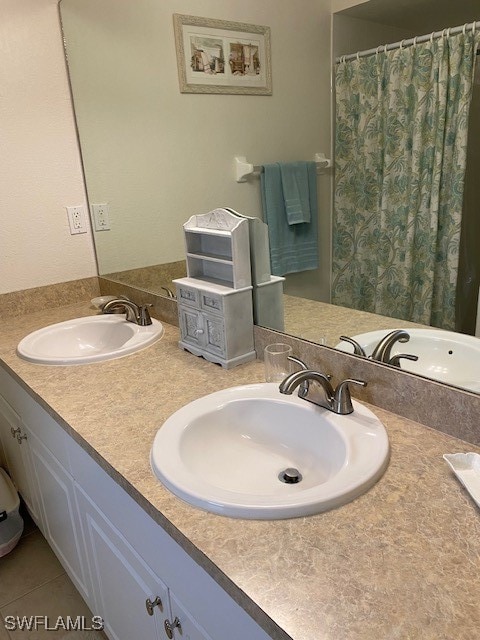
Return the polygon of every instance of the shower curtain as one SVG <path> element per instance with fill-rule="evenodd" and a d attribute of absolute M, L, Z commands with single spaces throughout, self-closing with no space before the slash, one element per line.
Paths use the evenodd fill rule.
<path fill-rule="evenodd" d="M 465 169 L 469 111 L 475 53 L 479 39 L 477 34 L 461 32 L 389 51 L 338 63 L 336 67 L 336 185 L 333 227 L 333 264 L 332 303 L 447 329 L 455 329 L 455 298 Z"/>

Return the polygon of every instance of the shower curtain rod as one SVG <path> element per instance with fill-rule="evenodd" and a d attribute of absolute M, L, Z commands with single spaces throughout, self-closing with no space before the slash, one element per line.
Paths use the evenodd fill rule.
<path fill-rule="evenodd" d="M 337 57 L 335 62 L 338 64 L 343 61 L 351 60 L 356 58 L 369 56 L 381 51 L 384 52 L 411 45 L 428 41 L 430 39 L 439 38 L 448 32 L 451 36 L 457 34 L 463 31 L 474 30 L 480 27 L 480 22 L 477 21 L 457 27 L 446 29 L 422 36 L 403 40 L 395 43 L 384 45 L 380 45 L 379 47 L 352 54 L 344 55 Z M 480 48 L 477 53 L 477 56 L 480 52 Z"/>

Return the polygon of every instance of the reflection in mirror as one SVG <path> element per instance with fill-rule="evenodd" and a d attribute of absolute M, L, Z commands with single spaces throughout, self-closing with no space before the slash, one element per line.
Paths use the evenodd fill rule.
<path fill-rule="evenodd" d="M 478 252 L 465 244 L 461 247 L 470 270 L 470 288 L 462 287 L 455 306 L 461 225 L 473 212 L 464 208 L 463 192 L 467 161 L 467 148 L 473 140 L 469 122 L 476 51 L 480 38 L 473 24 L 463 24 L 471 14 L 460 9 L 455 13 L 460 26 L 455 23 L 440 32 L 421 35 L 412 23 L 395 44 L 378 46 L 349 55 L 342 53 L 335 66 L 336 112 L 336 166 L 333 235 L 333 302 L 372 312 L 448 329 L 464 324 L 464 302 L 478 297 L 480 265 L 476 265 Z M 437 23 L 443 2 L 435 2 L 431 26 Z M 342 49 L 345 30 L 336 30 L 336 48 Z M 373 1 L 365 4 L 367 15 L 371 15 Z M 362 20 L 364 38 L 369 24 Z M 345 16 L 336 16 L 341 28 Z M 478 119 L 479 113 L 472 109 L 472 119 Z M 409 24 L 403 15 L 402 29 Z M 417 4 L 405 2 L 404 9 Z"/>
<path fill-rule="evenodd" d="M 316 152 L 329 151 L 331 131 L 322 124 L 330 119 L 330 96 L 321 89 L 329 84 L 330 68 L 320 69 L 311 54 L 319 37 L 329 33 L 329 11 L 312 6 L 311 0 L 301 0 L 302 11 L 293 3 L 278 15 L 275 0 L 237 6 L 217 0 L 179 2 L 175 0 L 62 0 L 60 6 L 73 98 L 90 205 L 108 203 L 110 228 L 93 229 L 100 275 L 131 283 L 137 276 L 142 286 L 163 294 L 162 285 L 171 288 L 171 279 L 185 275 L 178 263 L 185 259 L 182 226 L 192 215 L 227 206 L 246 215 L 261 216 L 260 181 L 258 175 L 239 185 L 234 176 L 234 156 L 245 156 L 255 164 L 313 159 Z M 173 17 L 181 8 L 181 13 L 267 26 L 275 30 L 273 85 L 273 96 L 197 94 L 182 94 L 179 90 Z M 328 298 L 330 176 L 319 176 L 320 200 L 326 230 L 322 234 L 324 245 L 321 268 L 299 278 L 308 295 Z M 320 272 L 326 274 L 325 283 L 318 285 Z M 325 24 L 318 32 L 319 13 Z M 169 265 L 165 274 L 159 265 Z M 301 43 L 297 37 L 299 31 L 303 33 Z M 323 47 L 328 55 L 328 39 Z"/>
<path fill-rule="evenodd" d="M 180 8 L 176 0 L 61 0 L 60 5 L 75 109 L 90 204 L 108 203 L 110 230 L 94 231 L 100 275 L 166 296 L 172 288 L 171 280 L 185 275 L 182 224 L 192 215 L 226 205 L 249 215 L 262 216 L 258 176 L 238 185 L 233 178 L 233 157 L 244 154 L 253 164 L 311 158 L 322 149 L 330 156 L 330 17 L 329 2 L 303 2 L 299 12 L 295 2 L 280 15 L 273 0 L 234 10 L 215 0 L 201 5 L 193 1 L 182 4 L 181 12 L 271 26 L 272 34 L 273 95 L 268 97 L 197 95 L 179 94 L 172 17 Z M 330 261 L 331 226 L 330 173 L 319 177 L 319 228 L 321 265 L 320 269 L 287 276 L 285 303 L 286 333 L 335 347 L 341 334 L 352 336 L 380 329 L 419 328 L 423 322 L 396 321 L 388 308 L 380 314 L 330 304 Z M 341 11 L 333 15 L 334 57 L 374 48 L 479 19 L 478 0 L 402 0 L 370 0 Z M 464 216 L 478 202 L 477 185 L 472 176 L 479 171 L 480 156 L 476 145 L 468 145 L 461 244 L 478 237 L 480 230 L 472 216 Z M 478 274 L 460 251 L 458 289 L 470 286 L 458 331 L 474 333 L 477 311 Z M 480 134 L 479 87 L 474 85 L 468 135 L 477 139 Z"/>

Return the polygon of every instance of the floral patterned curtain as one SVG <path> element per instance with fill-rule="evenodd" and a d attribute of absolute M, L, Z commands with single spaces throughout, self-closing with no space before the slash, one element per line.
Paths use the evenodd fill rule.
<path fill-rule="evenodd" d="M 336 67 L 336 186 L 333 228 L 333 278 L 332 301 L 337 304 L 375 313 L 448 329 L 455 328 L 455 296 L 466 156 L 469 108 L 471 99 L 474 63 L 479 37 L 470 32 L 433 39 L 427 42 L 338 63 Z"/>

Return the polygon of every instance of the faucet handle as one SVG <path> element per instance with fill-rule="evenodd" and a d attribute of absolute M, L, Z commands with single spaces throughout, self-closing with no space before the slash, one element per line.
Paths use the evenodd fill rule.
<path fill-rule="evenodd" d="M 298 393 L 299 397 L 304 398 L 306 397 L 309 391 L 309 382 L 310 381 L 306 380 L 301 383 Z M 294 356 L 287 356 L 287 360 L 296 364 L 299 365 L 301 370 L 307 370 L 309 369 L 305 362 L 298 358 Z"/>
<path fill-rule="evenodd" d="M 302 382 L 298 393 L 299 397 L 305 398 L 309 391 L 310 382 L 308 379 Z M 309 370 L 309 368 L 304 361 L 294 356 L 288 356 L 287 359 L 292 362 L 300 366 L 301 370 Z M 332 378 L 332 374 L 323 374 L 330 382 Z"/>
<path fill-rule="evenodd" d="M 361 345 L 355 340 L 347 336 L 342 336 L 339 337 L 340 341 L 343 341 L 347 342 L 350 344 L 354 347 L 354 355 L 359 355 L 364 357 L 368 357 L 365 351 Z"/>
<path fill-rule="evenodd" d="M 141 326 L 148 326 L 152 324 L 152 322 L 148 308 L 154 306 L 150 303 L 146 303 L 148 304 L 139 305 L 139 311 L 138 324 Z"/>
<path fill-rule="evenodd" d="M 418 356 L 411 354 L 398 354 L 391 357 L 387 364 L 389 364 L 400 368 L 400 359 L 404 359 L 412 361 L 418 361 Z"/>
<path fill-rule="evenodd" d="M 334 411 L 342 415 L 352 413 L 353 411 L 353 407 L 350 394 L 349 383 L 364 387 L 368 386 L 366 381 L 355 379 L 346 379 L 337 386 L 334 397 Z"/>
<path fill-rule="evenodd" d="M 301 370 L 307 370 L 309 369 L 305 362 L 298 358 L 294 356 L 287 356 L 287 359 L 290 361 L 295 363 L 295 364 L 299 365 Z"/>

